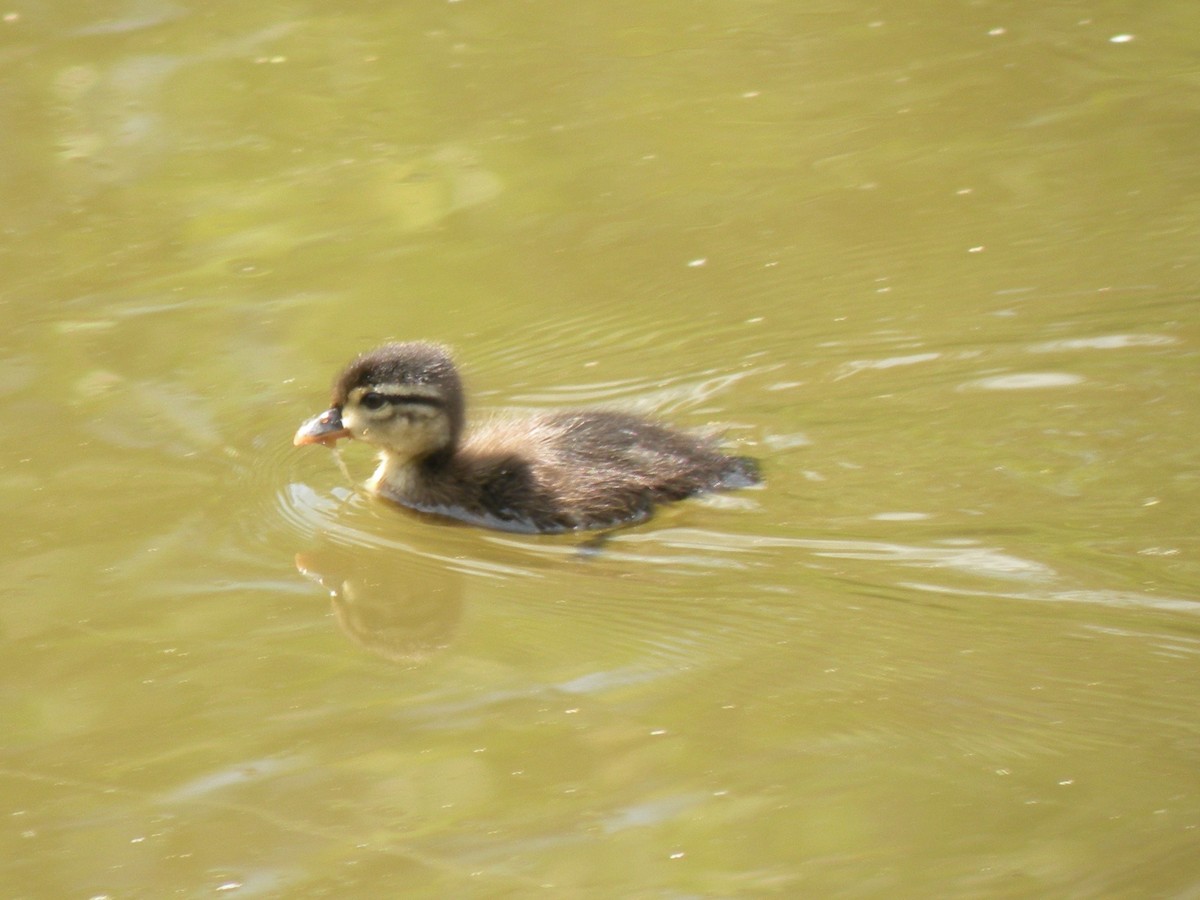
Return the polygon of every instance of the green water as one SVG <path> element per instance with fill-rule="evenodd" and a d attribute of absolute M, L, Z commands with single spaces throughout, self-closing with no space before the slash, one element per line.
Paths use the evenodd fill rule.
<path fill-rule="evenodd" d="M 590 897 L 1195 897 L 1200 891 L 1200 356 L 1199 8 L 1193 3 L 834 3 L 200 4 L 134 1 L 10 9 L 0 20 L 0 188 L 5 196 L 0 256 L 3 549 L 0 601 L 0 894 L 13 897 L 319 896 Z M 358 493 L 324 448 L 293 449 L 294 427 L 324 406 L 335 370 L 354 353 L 390 337 L 454 344 L 478 415 L 503 407 L 617 406 L 724 433 L 731 448 L 762 460 L 766 486 L 680 505 L 582 555 L 575 537 L 520 537 L 423 521 Z M 373 465 L 364 447 L 348 447 L 345 463 L 359 480 Z"/>

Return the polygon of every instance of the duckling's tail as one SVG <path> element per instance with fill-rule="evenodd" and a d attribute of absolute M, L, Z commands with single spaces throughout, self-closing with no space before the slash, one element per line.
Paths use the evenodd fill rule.
<path fill-rule="evenodd" d="M 760 484 L 762 480 L 759 461 L 751 457 L 743 456 L 726 457 L 728 463 L 720 478 L 719 487 L 725 489 L 735 489 Z"/>

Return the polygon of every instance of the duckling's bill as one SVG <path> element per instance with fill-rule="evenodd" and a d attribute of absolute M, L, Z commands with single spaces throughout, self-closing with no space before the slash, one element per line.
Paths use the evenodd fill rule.
<path fill-rule="evenodd" d="M 340 407 L 333 407 L 305 421 L 296 432 L 293 440 L 294 446 L 302 446 L 314 444 L 320 444 L 333 448 L 339 439 L 350 437 L 350 432 L 343 426 Z"/>

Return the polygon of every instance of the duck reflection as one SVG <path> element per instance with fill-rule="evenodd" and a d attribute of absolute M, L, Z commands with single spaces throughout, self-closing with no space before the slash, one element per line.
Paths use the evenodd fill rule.
<path fill-rule="evenodd" d="M 411 664 L 423 662 L 450 644 L 462 616 L 461 581 L 453 572 L 423 570 L 419 577 L 414 577 L 414 558 L 409 554 L 381 554 L 368 549 L 326 543 L 296 555 L 295 564 L 301 574 L 325 587 L 330 593 L 335 617 L 343 632 L 353 641 L 373 653 L 391 661 Z"/>

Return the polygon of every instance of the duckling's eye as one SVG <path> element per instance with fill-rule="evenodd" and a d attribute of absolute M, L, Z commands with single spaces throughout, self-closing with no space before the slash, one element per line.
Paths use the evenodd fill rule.
<path fill-rule="evenodd" d="M 373 411 L 381 409 L 388 402 L 386 397 L 382 394 L 372 391 L 364 394 L 360 399 L 360 404 L 367 409 Z"/>

